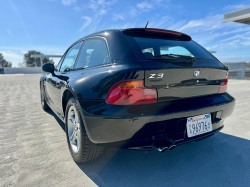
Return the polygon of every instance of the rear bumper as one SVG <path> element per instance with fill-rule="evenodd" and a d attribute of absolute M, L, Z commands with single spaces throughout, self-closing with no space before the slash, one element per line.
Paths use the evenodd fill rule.
<path fill-rule="evenodd" d="M 138 109 L 133 114 L 129 108 L 125 109 L 126 111 L 130 111 L 130 113 L 126 113 L 126 117 L 121 115 L 121 111 L 123 111 L 124 107 L 114 112 L 113 116 L 108 116 L 110 110 L 112 110 L 112 106 L 108 106 L 104 103 L 96 105 L 96 109 L 86 109 L 86 105 L 83 101 L 79 100 L 79 105 L 81 105 L 84 124 L 89 137 L 92 142 L 98 144 L 107 144 L 122 145 L 126 148 L 131 147 L 151 146 L 158 138 L 172 138 L 177 145 L 196 140 L 214 134 L 223 128 L 224 120 L 233 112 L 235 104 L 235 99 L 227 93 L 223 95 L 218 95 L 220 100 L 216 97 L 218 102 L 212 101 L 213 96 L 204 98 L 203 99 L 209 100 L 210 106 L 206 105 L 202 105 L 198 106 L 193 104 L 195 107 L 191 109 L 184 108 L 181 110 L 182 105 L 177 109 L 166 112 L 171 105 L 166 106 L 163 110 L 158 110 L 159 114 L 139 114 Z M 208 133 L 191 138 L 188 138 L 186 134 L 186 118 L 207 113 L 212 113 L 213 132 Z M 152 107 L 152 105 L 144 106 L 145 107 Z M 191 102 L 195 102 L 193 98 Z M 163 111 L 166 113 L 161 113 Z"/>

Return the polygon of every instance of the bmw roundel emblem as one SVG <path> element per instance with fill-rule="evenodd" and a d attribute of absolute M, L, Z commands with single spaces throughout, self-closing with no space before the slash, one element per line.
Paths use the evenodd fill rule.
<path fill-rule="evenodd" d="M 194 73 L 194 77 L 198 77 L 200 73 L 200 70 L 196 70 Z"/>

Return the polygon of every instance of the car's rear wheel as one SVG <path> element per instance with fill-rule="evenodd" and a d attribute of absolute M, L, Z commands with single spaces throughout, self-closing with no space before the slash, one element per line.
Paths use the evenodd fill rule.
<path fill-rule="evenodd" d="M 78 110 L 76 106 L 76 102 L 74 98 L 73 97 L 69 99 L 69 100 L 66 107 L 66 111 L 65 115 L 66 119 L 66 131 L 68 146 L 71 154 L 73 158 L 76 162 L 81 163 L 87 162 L 93 160 L 97 158 L 102 154 L 104 150 L 104 146 L 99 146 L 92 143 L 88 137 L 82 121 Z"/>
<path fill-rule="evenodd" d="M 41 81 L 40 86 L 40 93 L 41 103 L 43 110 L 49 110 L 50 108 L 47 103 L 45 97 L 45 92 L 44 87 Z"/>

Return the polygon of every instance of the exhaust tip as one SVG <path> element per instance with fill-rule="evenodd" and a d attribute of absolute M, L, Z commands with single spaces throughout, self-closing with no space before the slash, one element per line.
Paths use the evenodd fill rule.
<path fill-rule="evenodd" d="M 172 145 L 169 147 L 167 148 L 170 150 L 174 149 L 176 147 L 175 143 L 174 145 Z"/>
<path fill-rule="evenodd" d="M 172 139 L 164 140 L 166 139 L 155 142 L 154 147 L 155 145 L 155 147 L 158 151 L 163 152 L 167 149 L 171 150 L 175 148 L 176 146 L 173 140 Z"/>
<path fill-rule="evenodd" d="M 161 152 L 163 152 L 167 149 L 169 148 L 167 147 L 166 147 L 161 146 L 157 147 L 157 150 Z"/>
<path fill-rule="evenodd" d="M 175 148 L 176 146 L 174 141 L 172 140 L 174 139 L 169 139 L 168 142 L 169 142 L 169 146 L 168 149 L 171 150 Z"/>

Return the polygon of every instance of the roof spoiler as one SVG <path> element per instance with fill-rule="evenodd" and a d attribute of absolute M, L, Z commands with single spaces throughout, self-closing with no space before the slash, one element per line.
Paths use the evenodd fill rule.
<path fill-rule="evenodd" d="M 152 38 L 165 39 L 176 40 L 185 41 L 189 41 L 193 39 L 190 36 L 183 33 L 178 32 L 169 30 L 158 29 L 152 28 L 129 28 L 131 29 L 126 29 L 121 31 L 126 35 L 136 37 L 143 37 Z"/>

